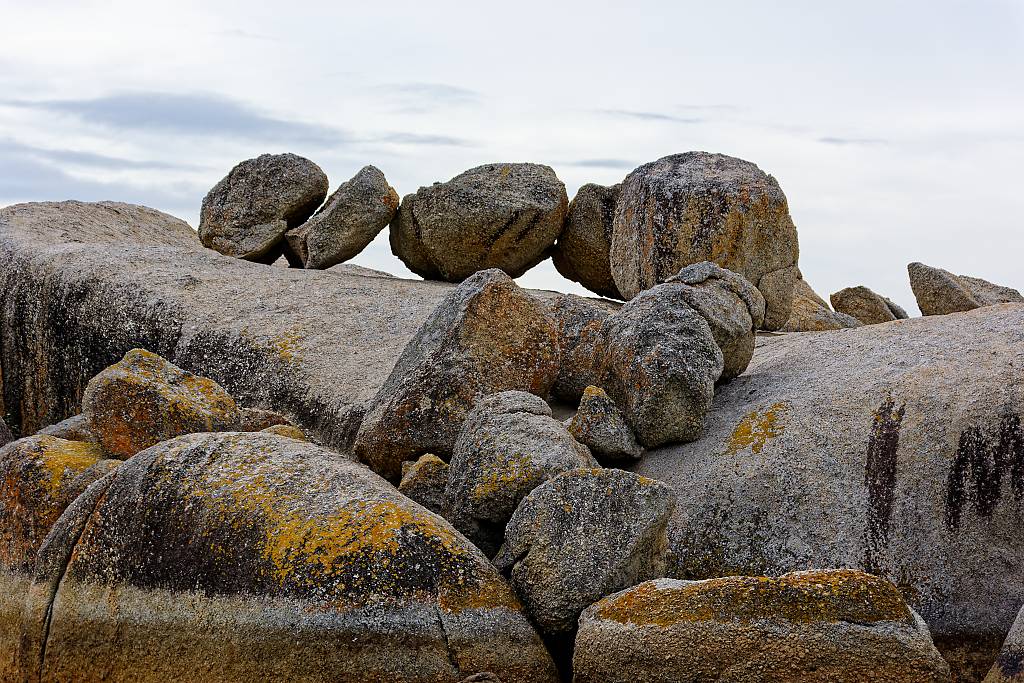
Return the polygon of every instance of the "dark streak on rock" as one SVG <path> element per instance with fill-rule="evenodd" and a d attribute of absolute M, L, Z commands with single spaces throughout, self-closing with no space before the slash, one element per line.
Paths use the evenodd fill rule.
<path fill-rule="evenodd" d="M 1022 432 L 1020 415 L 1007 412 L 1000 421 L 995 435 L 987 434 L 978 426 L 969 427 L 961 433 L 956 452 L 948 474 L 946 500 L 946 525 L 949 530 L 954 531 L 960 527 L 965 504 L 973 502 L 975 513 L 981 517 L 991 517 L 1002 497 L 1003 481 L 1006 475 L 1010 476 L 1014 498 L 1019 498 L 1024 490 L 1024 432 Z"/>
<path fill-rule="evenodd" d="M 867 523 L 866 564 L 869 571 L 876 572 L 874 555 L 881 546 L 888 544 L 889 530 L 895 492 L 900 427 L 905 413 L 905 403 L 897 409 L 891 396 L 875 411 L 868 441 L 865 469 L 865 483 L 868 493 L 868 519 Z"/>

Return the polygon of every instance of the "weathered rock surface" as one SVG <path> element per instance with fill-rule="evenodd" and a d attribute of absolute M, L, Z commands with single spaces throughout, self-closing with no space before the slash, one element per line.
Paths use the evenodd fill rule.
<path fill-rule="evenodd" d="M 288 418 L 275 411 L 255 408 L 239 408 L 239 414 L 238 431 L 250 432 L 261 431 L 269 427 L 280 425 L 290 425 L 291 423 Z"/>
<path fill-rule="evenodd" d="M 536 487 L 517 507 L 506 528 L 505 541 L 494 562 L 502 572 L 508 574 L 512 585 L 541 634 L 559 650 L 570 650 L 578 619 L 584 609 L 605 596 L 647 580 L 664 576 L 666 570 L 667 526 L 674 504 L 672 490 L 664 484 L 617 469 L 577 469 L 559 475 Z"/>
<path fill-rule="evenodd" d="M 619 299 L 623 298 L 618 289 L 613 278 L 609 258 L 616 203 L 621 185 L 608 187 L 595 184 L 586 184 L 581 187 L 569 205 L 564 229 L 552 254 L 552 260 L 559 273 L 565 277 L 580 284 L 601 296 Z"/>
<path fill-rule="evenodd" d="M 1021 683 L 1024 679 L 1024 610 L 1022 610 L 1014 621 L 993 666 L 984 679 L 983 683 Z"/>
<path fill-rule="evenodd" d="M 85 414 L 80 413 L 42 429 L 37 432 L 38 435 L 51 436 L 67 440 L 93 443 L 97 440 L 92 432 L 89 419 Z"/>
<path fill-rule="evenodd" d="M 444 183 L 435 183 L 405 197 L 391 227 L 390 235 L 392 251 L 409 269 L 425 278 L 458 282 L 481 270 L 499 268 L 515 279 L 545 258 L 562 230 L 568 203 L 565 187 L 549 166 L 526 163 L 497 163 L 473 168 Z"/>
<path fill-rule="evenodd" d="M 118 458 L 127 458 L 152 445 L 183 434 L 238 429 L 241 414 L 232 397 L 214 381 L 185 371 L 153 353 L 140 349 L 132 349 L 122 360 L 99 373 L 88 383 L 83 396 L 83 413 L 89 421 L 90 431 L 106 452 Z"/>
<path fill-rule="evenodd" d="M 926 626 L 906 604 L 893 584 L 858 571 L 803 571 L 778 577 L 731 577 L 695 582 L 664 579 L 647 582 L 606 598 L 586 610 L 581 618 L 574 659 L 575 683 L 629 683 L 640 680 L 651 683 L 695 683 L 707 681 L 798 683 L 813 681 L 841 683 L 949 683 L 950 671 L 932 643 Z"/>
<path fill-rule="evenodd" d="M 863 324 L 867 325 L 878 324 L 908 317 L 905 311 L 886 298 L 881 296 L 864 286 L 856 286 L 843 289 L 830 295 L 831 304 L 835 311 L 851 316 Z"/>
<path fill-rule="evenodd" d="M 283 424 L 279 425 L 273 425 L 258 431 L 264 433 L 271 434 L 302 441 L 308 441 L 307 435 L 299 428 L 289 424 Z"/>
<path fill-rule="evenodd" d="M 203 200 L 200 217 L 199 235 L 203 245 L 226 255 L 271 265 L 282 255 L 285 231 L 300 225 L 320 206 L 328 192 L 329 184 L 326 174 L 312 161 L 293 154 L 265 154 L 237 164 L 229 174 L 215 185 Z"/>
<path fill-rule="evenodd" d="M 613 465 L 638 460 L 643 452 L 621 411 L 602 388 L 589 385 L 585 390 L 578 408 L 568 427 L 569 433 L 579 442 L 588 447 L 596 459 L 603 465 Z"/>
<path fill-rule="evenodd" d="M 306 268 L 325 269 L 344 262 L 360 253 L 393 218 L 399 206 L 399 195 L 387 182 L 382 172 L 374 166 L 365 166 L 351 179 L 341 185 L 309 220 L 286 233 L 287 251 L 292 260 Z"/>
<path fill-rule="evenodd" d="M 858 327 L 864 324 L 855 318 L 843 313 L 834 312 L 828 303 L 818 295 L 800 275 L 794 287 L 792 312 L 789 321 L 782 327 L 780 331 L 789 332 L 822 331 Z"/>
<path fill-rule="evenodd" d="M 402 464 L 402 477 L 398 490 L 409 498 L 435 513 L 440 514 L 443 508 L 444 494 L 448 482 L 449 464 L 432 454 L 425 454 L 415 461 L 408 461 Z"/>
<path fill-rule="evenodd" d="M 916 262 L 908 265 L 908 270 L 911 286 L 923 315 L 942 315 L 971 310 L 980 307 L 1006 303 L 1024 302 L 1024 297 L 1015 289 L 996 285 L 979 278 L 955 275 L 945 270 Z"/>
<path fill-rule="evenodd" d="M 986 670 L 1024 597 L 1024 538 L 1018 532 L 1024 522 L 1017 475 L 1024 467 L 1021 387 L 1024 383 L 1024 305 L 1003 305 L 951 316 L 915 318 L 898 325 L 867 326 L 850 330 L 765 338 L 746 373 L 718 390 L 701 441 L 647 452 L 634 471 L 672 485 L 679 497 L 669 538 L 675 555 L 673 577 L 704 578 L 734 574 L 775 575 L 805 567 L 847 567 L 863 569 L 892 580 L 927 623 L 944 655 L 961 648 L 979 654 Z"/>
<path fill-rule="evenodd" d="M 65 512 L 40 551 L 36 577 L 26 604 L 22 660 L 27 674 L 43 681 L 90 680 L 145 682 L 190 679 L 219 683 L 261 680 L 318 681 L 459 681 L 469 672 L 491 671 L 507 680 L 556 681 L 553 664 L 513 593 L 485 557 L 441 519 L 407 499 L 366 468 L 309 444 L 268 434 L 224 433 L 186 436 L 162 443 L 138 455 L 84 494 Z"/>
<path fill-rule="evenodd" d="M 549 406 L 539 397 L 521 391 L 507 391 L 482 397 L 466 417 L 454 449 L 444 498 L 443 515 L 462 533 L 490 556 L 498 550 L 503 538 L 505 525 L 522 499 L 543 482 L 563 472 L 582 467 L 598 467 L 588 449 L 574 440 L 563 424 L 552 418 Z"/>
<path fill-rule="evenodd" d="M 556 327 L 561 351 L 561 359 L 557 378 L 552 388 L 552 395 L 568 403 L 574 403 L 580 400 L 586 387 L 599 381 L 600 375 L 598 348 L 602 323 L 610 314 L 606 308 L 580 297 L 566 294 L 557 297 L 549 303 L 548 312 Z"/>
<path fill-rule="evenodd" d="M 6 445 L 8 443 L 13 440 L 13 436 L 11 433 L 1 415 L 0 417 L 0 446 Z"/>
<path fill-rule="evenodd" d="M 723 355 L 705 318 L 689 306 L 691 292 L 680 283 L 666 283 L 642 292 L 603 322 L 601 330 L 600 357 L 601 380 L 595 384 L 603 388 L 622 410 L 639 443 L 648 448 L 676 441 L 690 441 L 700 436 L 706 412 L 710 408 L 715 386 L 724 368 Z"/>
<path fill-rule="evenodd" d="M 776 330 L 790 318 L 793 286 L 797 277 L 798 244 L 796 229 L 790 217 L 787 200 L 776 180 L 749 162 L 719 154 L 691 152 L 666 157 L 634 169 L 623 182 L 616 207 L 610 255 L 611 270 L 618 289 L 627 299 L 677 274 L 683 266 L 709 260 L 746 278 L 759 289 L 766 303 L 764 329 Z"/>
<path fill-rule="evenodd" d="M 361 459 L 386 477 L 398 479 L 402 462 L 431 451 L 442 458 L 451 457 L 455 441 L 467 413 L 480 396 L 508 390 L 520 390 L 546 397 L 557 376 L 559 365 L 558 337 L 543 305 L 524 292 L 503 272 L 494 269 L 475 274 L 450 293 L 419 329 L 395 364 L 393 371 L 372 402 L 356 437 L 355 452 Z"/>

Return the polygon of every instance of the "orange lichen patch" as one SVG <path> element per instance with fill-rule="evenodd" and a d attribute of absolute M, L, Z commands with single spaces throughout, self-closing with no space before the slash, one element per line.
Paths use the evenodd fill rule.
<path fill-rule="evenodd" d="M 744 417 L 733 431 L 728 441 L 727 454 L 732 456 L 749 447 L 754 454 L 760 454 L 767 442 L 783 433 L 785 429 L 788 406 L 785 402 L 778 402 L 761 411 L 753 411 Z"/>
<path fill-rule="evenodd" d="M 449 612 L 454 613 L 469 609 L 484 609 L 505 608 L 515 611 L 522 610 L 522 605 L 507 583 L 496 577 L 476 583 L 458 585 L 451 589 L 442 592 L 439 602 L 441 608 Z"/>
<path fill-rule="evenodd" d="M 528 454 L 517 454 L 508 456 L 500 468 L 496 467 L 482 475 L 471 491 L 471 499 L 477 501 L 487 500 L 497 492 L 512 485 L 537 479 L 543 474 Z"/>
<path fill-rule="evenodd" d="M 880 578 L 854 570 L 796 572 L 778 577 L 729 577 L 696 582 L 666 584 L 652 581 L 597 603 L 599 617 L 623 623 L 666 627 L 678 623 L 708 621 L 748 623 L 757 620 L 781 620 L 798 623 L 829 622 L 873 623 L 891 621 L 914 625 L 912 614 L 894 585 Z"/>

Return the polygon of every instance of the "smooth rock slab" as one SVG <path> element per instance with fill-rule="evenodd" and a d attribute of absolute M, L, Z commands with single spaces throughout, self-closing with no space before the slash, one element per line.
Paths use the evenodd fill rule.
<path fill-rule="evenodd" d="M 581 618 L 574 659 L 575 683 L 700 683 L 708 681 L 795 683 L 950 683 L 950 670 L 932 643 L 926 626 L 906 604 L 893 584 L 858 571 L 800 571 L 779 577 L 731 577 L 695 582 L 666 579 L 647 582 L 608 597 L 589 608 Z"/>
<path fill-rule="evenodd" d="M 268 434 L 226 433 L 183 436 L 142 452 L 92 488 L 65 512 L 40 552 L 36 578 L 28 599 L 21 661 L 27 674 L 44 681 L 160 681 L 190 679 L 221 683 L 260 680 L 378 682 L 460 681 L 466 674 L 490 670 L 506 680 L 556 681 L 553 665 L 512 592 L 485 557 L 441 519 L 407 499 L 366 468 L 310 444 Z"/>

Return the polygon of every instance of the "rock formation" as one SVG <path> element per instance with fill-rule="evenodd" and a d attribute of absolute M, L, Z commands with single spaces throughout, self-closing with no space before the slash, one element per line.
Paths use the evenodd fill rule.
<path fill-rule="evenodd" d="M 905 603 L 893 584 L 866 574 L 848 570 L 799 572 L 777 577 L 729 577 L 695 582 L 664 579 L 647 582 L 608 597 L 587 609 L 581 618 L 573 665 L 575 683 L 697 683 L 707 681 L 794 683 L 825 681 L 836 683 L 951 683 L 950 670 L 932 644 L 927 627 Z"/>
<path fill-rule="evenodd" d="M 1024 298 L 1017 290 L 993 284 L 982 279 L 966 276 L 959 276 L 942 269 L 916 262 L 908 265 L 908 270 L 911 286 L 923 315 L 940 315 L 971 310 L 979 307 L 1005 303 L 1024 302 Z"/>
<path fill-rule="evenodd" d="M 843 313 L 834 312 L 828 303 L 817 294 L 803 278 L 799 273 L 794 288 L 792 311 L 788 322 L 782 327 L 780 331 L 789 332 L 822 331 L 858 327 L 864 324 L 855 318 Z"/>
<path fill-rule="evenodd" d="M 568 203 L 565 188 L 550 167 L 525 163 L 498 163 L 473 168 L 444 183 L 435 183 L 405 197 L 391 227 L 390 237 L 392 250 L 410 270 L 425 278 L 458 282 L 481 270 L 499 268 L 515 279 L 548 256 L 549 250 L 562 230 Z"/>
<path fill-rule="evenodd" d="M 620 189 L 620 184 L 609 187 L 593 184 L 586 184 L 581 187 L 569 206 L 564 229 L 552 254 L 552 260 L 558 272 L 568 279 L 575 281 L 601 296 L 619 299 L 623 298 L 614 281 L 609 260 L 616 203 Z"/>
<path fill-rule="evenodd" d="M 322 203 L 329 188 L 327 176 L 314 162 L 293 154 L 265 154 L 236 165 L 229 174 L 214 186 L 203 200 L 200 218 L 199 235 L 203 245 L 226 255 L 267 264 L 272 263 L 283 253 L 285 232 L 303 223 Z"/>
<path fill-rule="evenodd" d="M 892 301 L 877 294 L 865 286 L 857 286 L 843 289 L 833 293 L 830 297 L 832 305 L 836 312 L 848 315 L 865 325 L 877 324 L 907 318 L 906 312 Z"/>
<path fill-rule="evenodd" d="M 13 437 L 2 417 L 0 417 L 0 447 L 4 446 L 12 440 L 13 440 Z"/>
<path fill-rule="evenodd" d="M 600 380 L 598 352 L 602 323 L 611 314 L 609 310 L 593 302 L 574 295 L 566 294 L 557 297 L 549 303 L 548 314 L 555 323 L 561 351 L 561 360 L 558 375 L 551 391 L 556 398 L 571 404 L 579 401 L 586 387 L 594 384 Z"/>
<path fill-rule="evenodd" d="M 611 465 L 638 460 L 643 452 L 621 411 L 602 388 L 589 385 L 584 392 L 578 408 L 569 425 L 569 433 L 579 442 L 588 447 L 596 459 L 603 465 Z"/>
<path fill-rule="evenodd" d="M 628 299 L 674 275 L 687 264 L 710 260 L 745 277 L 759 289 L 766 302 L 764 329 L 776 330 L 790 318 L 793 285 L 797 277 L 798 246 L 796 229 L 790 217 L 787 201 L 776 180 L 749 162 L 719 154 L 691 152 L 673 155 L 639 167 L 624 179 L 617 202 L 610 252 L 611 271 L 619 291 Z"/>
<path fill-rule="evenodd" d="M 415 461 L 405 461 L 402 466 L 402 476 L 398 489 L 402 493 L 409 498 L 435 513 L 441 514 L 449 475 L 449 465 L 434 454 L 425 454 Z"/>

